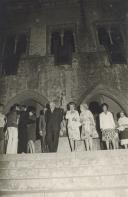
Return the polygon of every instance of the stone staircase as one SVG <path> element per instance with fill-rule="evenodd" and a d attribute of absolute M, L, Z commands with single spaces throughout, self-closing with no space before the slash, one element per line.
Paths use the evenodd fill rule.
<path fill-rule="evenodd" d="M 83 152 L 64 153 L 42 154 L 2 155 L 0 157 L 0 197 L 128 197 L 128 150 L 114 150 L 110 151 L 105 151 Z"/>

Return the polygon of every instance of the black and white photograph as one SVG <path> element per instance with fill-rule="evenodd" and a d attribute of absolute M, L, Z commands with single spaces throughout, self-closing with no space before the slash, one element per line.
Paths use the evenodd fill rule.
<path fill-rule="evenodd" d="M 0 0 L 0 197 L 128 197 L 128 0 Z"/>

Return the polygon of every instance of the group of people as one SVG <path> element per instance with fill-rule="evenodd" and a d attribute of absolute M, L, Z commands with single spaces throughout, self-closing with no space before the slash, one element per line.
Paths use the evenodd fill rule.
<path fill-rule="evenodd" d="M 69 144 L 72 151 L 76 150 L 78 141 L 83 140 L 85 144 L 86 151 L 94 149 L 93 139 L 99 138 L 99 136 L 96 127 L 95 119 L 87 104 L 80 104 L 80 110 L 77 110 L 74 102 L 68 103 L 69 110 L 65 111 L 61 108 L 56 107 L 56 102 L 50 102 L 48 107 L 40 111 L 40 115 L 37 123 L 36 111 L 32 108 L 27 108 L 26 106 L 22 106 L 14 105 L 10 110 L 8 114 L 4 115 L 3 110 L 4 105 L 0 105 L 0 153 L 12 154 L 32 152 L 35 153 L 35 148 L 34 144 L 37 138 L 37 135 L 40 136 L 42 152 L 57 152 L 60 134 L 62 137 L 65 131 L 69 140 Z M 109 111 L 109 107 L 105 102 L 102 106 L 102 111 L 99 115 L 100 130 L 102 135 L 101 141 L 105 142 L 107 150 L 111 148 L 115 149 L 119 148 L 119 143 L 126 148 L 128 148 L 128 119 L 123 111 L 120 113 L 120 117 L 117 124 L 114 119 L 114 115 Z"/>
<path fill-rule="evenodd" d="M 105 102 L 102 106 L 102 112 L 99 117 L 100 123 L 100 128 L 102 135 L 102 142 L 103 140 L 106 144 L 106 148 L 109 149 L 110 149 L 112 145 L 113 150 L 114 149 L 118 149 L 119 147 L 119 143 L 121 146 L 125 146 L 123 147 L 128 148 L 128 118 L 122 110 L 119 115 L 120 115 L 119 119 L 118 119 L 117 123 L 115 122 L 113 114 L 109 111 L 109 107 Z"/>
<path fill-rule="evenodd" d="M 40 115 L 39 118 L 37 118 L 35 109 L 32 107 L 27 107 L 23 105 L 21 106 L 17 105 L 17 104 L 11 107 L 9 112 L 5 115 L 4 116 L 3 109 L 4 107 L 1 103 L 0 108 L 0 152 L 1 154 L 5 153 L 7 154 L 28 153 L 34 153 L 35 151 L 35 145 L 34 145 L 37 138 L 39 137 L 41 142 L 41 151 L 44 152 L 55 152 L 57 151 L 59 136 L 61 123 L 63 119 L 63 110 L 59 108 L 57 108 L 55 102 L 50 102 L 49 107 L 46 109 L 40 111 Z"/>
<path fill-rule="evenodd" d="M 0 108 L 0 152 L 1 154 L 5 153 L 8 154 L 12 154 L 23 153 L 21 152 L 27 153 L 27 149 L 28 141 L 32 139 L 33 141 L 36 140 L 36 115 L 34 109 L 27 109 L 27 107 L 23 105 L 21 106 L 17 105 L 17 104 L 11 107 L 9 112 L 5 115 L 3 112 L 4 107 L 1 103 Z"/>
<path fill-rule="evenodd" d="M 77 142 L 80 140 L 84 140 L 86 145 L 86 149 L 88 150 L 92 150 L 93 148 L 93 138 L 98 138 L 98 134 L 96 130 L 96 126 L 93 115 L 89 109 L 87 104 L 84 104 L 80 105 L 80 115 L 78 112 L 75 108 L 75 104 L 74 103 L 70 103 L 69 106 L 69 111 L 67 111 L 66 116 L 68 133 L 69 138 L 72 151 L 73 149 L 74 151 L 77 147 Z"/>

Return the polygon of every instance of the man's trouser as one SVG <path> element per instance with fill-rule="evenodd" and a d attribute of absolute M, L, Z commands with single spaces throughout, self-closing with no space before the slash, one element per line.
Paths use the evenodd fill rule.
<path fill-rule="evenodd" d="M 57 131 L 51 130 L 53 131 L 50 130 L 47 134 L 47 140 L 48 144 L 49 152 L 57 152 L 59 137 L 59 132 Z"/>
<path fill-rule="evenodd" d="M 5 146 L 4 140 L 4 136 L 3 127 L 0 127 L 0 154 L 4 154 L 5 152 L 5 147 L 4 144 Z"/>
<path fill-rule="evenodd" d="M 8 127 L 7 130 L 7 145 L 6 154 L 17 154 L 18 142 L 18 129 L 15 127 Z"/>

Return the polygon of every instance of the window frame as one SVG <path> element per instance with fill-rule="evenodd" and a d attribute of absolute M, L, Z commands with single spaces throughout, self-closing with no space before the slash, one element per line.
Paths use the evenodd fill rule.
<path fill-rule="evenodd" d="M 126 35 L 126 30 L 125 23 L 121 21 L 99 21 L 94 24 L 94 29 L 96 41 L 96 47 L 98 52 L 101 53 L 99 52 L 104 52 L 106 51 L 103 45 L 100 44 L 98 36 L 98 26 L 101 27 L 105 27 L 105 29 L 109 29 L 114 26 L 117 27 L 118 27 L 119 30 L 122 36 L 123 40 L 123 41 L 125 44 L 127 40 Z M 126 62 L 127 65 L 127 46 L 128 45 L 124 44 L 124 54 Z M 111 61 L 111 57 L 108 56 L 111 66 L 113 64 L 118 64 L 118 63 L 112 63 Z M 125 64 L 125 63 L 121 63 L 123 64 Z M 119 65 L 120 64 L 121 64 L 120 62 Z"/>
<path fill-rule="evenodd" d="M 4 64 L 4 59 L 8 56 L 5 56 L 5 49 L 7 38 L 9 35 L 14 35 L 15 37 L 15 41 L 16 43 L 16 39 L 22 34 L 26 34 L 27 36 L 27 44 L 26 51 L 22 57 L 21 55 L 21 59 L 23 58 L 27 58 L 25 57 L 29 56 L 30 42 L 31 30 L 32 29 L 28 28 L 24 30 L 18 30 L 18 31 L 11 29 L 5 30 L 0 32 L 1 35 L 4 35 L 4 44 L 3 44 L 4 46 L 2 50 L 2 54 L 0 56 L 0 76 L 6 76 L 15 75 L 13 74 L 7 74 L 5 73 Z"/>
<path fill-rule="evenodd" d="M 49 56 L 53 56 L 51 53 L 51 36 L 53 32 L 57 31 L 59 32 L 67 30 L 71 30 L 73 32 L 74 42 L 75 48 L 75 52 L 73 54 L 78 52 L 78 44 L 77 46 L 78 41 L 77 36 L 78 28 L 76 23 L 67 23 L 69 24 L 64 24 L 50 25 L 46 27 L 47 31 L 46 29 L 46 54 Z"/>

